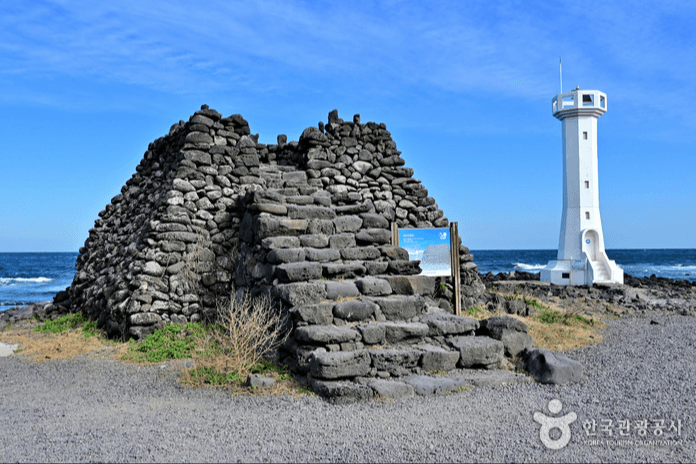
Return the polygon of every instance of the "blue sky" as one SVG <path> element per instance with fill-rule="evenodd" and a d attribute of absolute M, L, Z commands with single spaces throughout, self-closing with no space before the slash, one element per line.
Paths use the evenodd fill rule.
<path fill-rule="evenodd" d="M 551 116 L 551 98 L 559 92 L 558 59 L 562 55 L 564 91 L 578 86 L 607 93 L 609 111 L 599 119 L 600 204 L 607 248 L 696 248 L 696 71 L 695 2 L 460 1 L 452 2 L 392 1 L 381 2 L 225 1 L 36 1 L 2 2 L 0 15 L 0 251 L 77 251 L 98 214 L 132 174 L 150 142 L 167 133 L 171 124 L 188 117 L 204 103 L 226 115 L 241 112 L 262 142 L 274 143 L 279 132 L 296 141 L 304 128 L 325 120 L 334 107 L 345 120 L 360 112 L 363 121 L 385 122 L 406 161 L 452 221 L 458 221 L 461 238 L 472 249 L 555 249 L 558 245 L 562 200 L 561 123 Z"/>

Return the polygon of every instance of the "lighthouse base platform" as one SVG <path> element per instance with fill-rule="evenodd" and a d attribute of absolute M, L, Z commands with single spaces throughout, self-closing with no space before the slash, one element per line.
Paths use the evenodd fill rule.
<path fill-rule="evenodd" d="M 623 284 L 623 270 L 616 265 L 615 261 L 608 260 L 605 255 L 600 260 L 592 261 L 587 259 L 579 260 L 554 260 L 549 262 L 545 268 L 541 269 L 540 274 L 540 280 L 552 283 L 558 285 L 591 285 L 594 283 L 614 283 Z"/>

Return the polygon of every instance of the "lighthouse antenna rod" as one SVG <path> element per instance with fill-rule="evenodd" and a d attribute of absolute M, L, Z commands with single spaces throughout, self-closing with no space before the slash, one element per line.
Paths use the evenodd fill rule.
<path fill-rule="evenodd" d="M 559 64 L 560 82 L 560 93 L 562 93 L 562 62 L 560 56 L 559 59 Z"/>

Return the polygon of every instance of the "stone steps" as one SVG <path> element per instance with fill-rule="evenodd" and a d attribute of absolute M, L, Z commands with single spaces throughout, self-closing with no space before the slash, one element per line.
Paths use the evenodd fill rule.
<path fill-rule="evenodd" d="M 437 306 L 438 288 L 443 279 L 421 275 L 417 262 L 410 261 L 407 250 L 391 245 L 390 220 L 378 213 L 372 201 L 364 198 L 356 185 L 334 185 L 324 191 L 317 190 L 301 172 L 274 168 L 262 169 L 261 176 L 275 187 L 247 194 L 245 200 L 249 213 L 244 220 L 253 227 L 243 238 L 250 246 L 261 247 L 251 274 L 272 280 L 272 295 L 286 303 L 294 325 L 293 337 L 285 345 L 286 359 L 296 372 L 307 374 L 317 393 L 339 397 L 343 395 L 371 396 L 374 390 L 350 381 L 391 379 L 464 368 L 499 366 L 505 354 L 505 343 L 485 335 L 475 336 L 480 323 L 473 319 L 445 313 Z M 374 384 L 386 395 L 395 385 Z M 415 387 L 404 384 L 395 390 L 413 392 Z M 401 188 L 418 182 L 396 182 Z M 332 173 L 328 167 L 322 175 Z"/>

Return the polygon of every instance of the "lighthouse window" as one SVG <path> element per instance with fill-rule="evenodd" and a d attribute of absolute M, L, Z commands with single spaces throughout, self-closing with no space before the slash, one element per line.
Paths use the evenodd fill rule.
<path fill-rule="evenodd" d="M 565 279 L 569 279 L 570 277 L 570 273 L 562 273 L 562 278 Z"/>
<path fill-rule="evenodd" d="M 589 189 L 589 181 L 585 181 L 585 188 L 588 189 Z"/>
<path fill-rule="evenodd" d="M 594 106 L 593 95 L 587 95 L 587 94 L 582 96 L 582 100 L 583 106 Z"/>
<path fill-rule="evenodd" d="M 606 104 L 605 101 L 605 97 L 601 96 L 600 97 L 600 107 L 605 108 Z"/>
<path fill-rule="evenodd" d="M 589 212 L 585 212 L 585 216 L 588 221 L 590 218 L 590 214 Z"/>
<path fill-rule="evenodd" d="M 589 132 L 585 131 L 583 133 L 583 139 L 586 140 L 588 139 L 588 133 Z"/>

